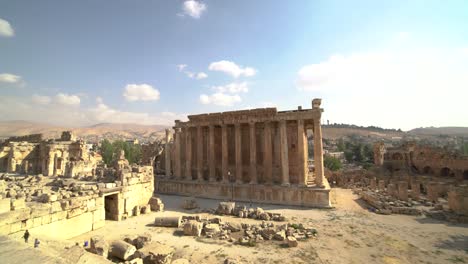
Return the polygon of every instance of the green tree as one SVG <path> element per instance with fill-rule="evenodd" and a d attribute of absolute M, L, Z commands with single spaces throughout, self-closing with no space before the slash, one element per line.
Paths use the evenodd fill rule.
<path fill-rule="evenodd" d="M 111 143 L 109 140 L 106 139 L 101 142 L 101 155 L 103 156 L 103 160 L 109 167 L 113 162 L 114 160 L 118 158 L 121 150 L 124 150 L 125 154 L 125 158 L 129 161 L 130 164 L 135 163 L 139 163 L 141 159 L 142 154 L 140 145 L 136 145 L 122 140 L 117 140 Z"/>
<path fill-rule="evenodd" d="M 337 158 L 331 156 L 325 155 L 324 158 L 324 166 L 332 171 L 336 171 L 341 169 L 342 167 L 341 161 Z"/>
<path fill-rule="evenodd" d="M 468 155 L 468 142 L 463 142 L 462 149 L 463 156 L 464 155 Z"/>
<path fill-rule="evenodd" d="M 103 160 L 105 164 L 109 165 L 112 163 L 113 159 L 114 151 L 114 147 L 112 143 L 107 139 L 104 139 L 101 143 L 101 153 Z"/>

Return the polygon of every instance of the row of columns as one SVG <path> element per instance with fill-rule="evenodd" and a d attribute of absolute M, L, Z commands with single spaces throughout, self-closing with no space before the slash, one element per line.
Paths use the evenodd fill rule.
<path fill-rule="evenodd" d="M 185 168 L 186 176 L 192 176 L 192 131 L 187 127 L 181 128 L 175 128 L 174 145 L 175 145 L 174 154 L 175 158 L 174 165 L 174 176 L 180 179 L 182 175 L 181 162 L 181 141 L 185 140 Z M 307 135 L 303 119 L 297 120 L 299 168 L 299 184 L 304 186 L 308 184 L 308 166 Z M 286 120 L 279 120 L 281 172 L 281 184 L 285 186 L 290 185 L 287 127 Z M 314 157 L 316 177 L 315 179 L 318 186 L 323 186 L 323 157 L 322 140 L 320 122 L 318 121 L 314 123 Z M 271 120 L 264 123 L 264 154 L 263 161 L 264 173 L 271 181 L 273 164 L 272 135 Z M 249 150 L 250 155 L 249 168 L 250 184 L 258 184 L 257 172 L 256 137 L 256 127 L 254 122 L 249 122 L 249 135 L 250 139 Z M 241 124 L 235 122 L 234 127 L 235 161 L 235 182 L 239 184 L 243 183 L 242 178 L 242 171 Z M 229 183 L 228 154 L 228 141 L 227 124 L 221 124 L 221 166 L 222 182 Z M 208 125 L 208 153 L 209 181 L 216 181 L 215 165 L 215 125 Z M 197 150 L 196 170 L 198 181 L 203 181 L 203 131 L 202 126 L 197 126 L 196 129 Z M 166 153 L 166 169 L 166 175 L 170 177 L 170 155 L 168 150 Z M 166 133 L 166 140 L 170 136 Z"/>

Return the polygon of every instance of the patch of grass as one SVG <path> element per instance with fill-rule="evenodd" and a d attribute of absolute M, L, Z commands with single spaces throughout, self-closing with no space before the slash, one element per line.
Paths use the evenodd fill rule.
<path fill-rule="evenodd" d="M 465 258 L 458 256 L 453 256 L 448 259 L 445 259 L 451 262 L 452 263 L 466 263 L 465 260 Z"/>
<path fill-rule="evenodd" d="M 444 252 L 440 250 L 437 250 L 435 251 L 432 252 L 436 255 L 440 255 L 445 253 Z"/>
<path fill-rule="evenodd" d="M 186 248 L 191 247 L 189 245 L 185 245 L 182 247 Z"/>

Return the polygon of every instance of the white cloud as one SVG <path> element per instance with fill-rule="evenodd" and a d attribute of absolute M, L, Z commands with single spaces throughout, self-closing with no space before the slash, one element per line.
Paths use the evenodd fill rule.
<path fill-rule="evenodd" d="M 468 56 L 468 48 L 464 48 L 460 49 L 462 55 L 467 56 Z"/>
<path fill-rule="evenodd" d="M 209 65 L 208 69 L 212 71 L 218 71 L 223 72 L 237 78 L 241 76 L 250 77 L 255 75 L 256 74 L 256 70 L 255 69 L 251 67 L 247 67 L 243 68 L 232 61 L 222 60 L 221 61 L 213 62 Z"/>
<path fill-rule="evenodd" d="M 466 116 L 468 112 L 459 106 L 464 105 L 462 98 L 468 98 L 468 60 L 460 55 L 460 50 L 450 49 L 420 48 L 416 50 L 353 53 L 349 55 L 334 55 L 323 61 L 313 64 L 306 65 L 299 70 L 297 74 L 296 84 L 301 91 L 312 91 L 323 98 L 327 117 L 333 122 L 341 122 L 408 129 L 423 126 L 437 126 L 448 125 L 457 126 L 468 125 L 460 116 Z"/>
<path fill-rule="evenodd" d="M 127 101 L 155 101 L 160 99 L 160 91 L 147 84 L 129 84 L 125 86 L 125 91 L 123 95 Z"/>
<path fill-rule="evenodd" d="M 41 122 L 73 127 L 88 125 L 105 122 L 112 123 L 130 123 L 150 125 L 160 124 L 163 125 L 173 125 L 175 119 L 183 120 L 187 120 L 187 115 L 167 111 L 159 113 L 133 112 L 125 111 L 117 109 L 105 104 L 101 97 L 96 98 L 96 104 L 88 108 L 84 108 L 79 106 L 73 107 L 64 106 L 55 102 L 53 97 L 37 95 L 33 97 L 36 104 L 31 105 L 30 102 L 19 96 L 0 96 L 0 120 L 29 120 L 37 122 Z M 48 98 L 52 101 L 46 104 Z"/>
<path fill-rule="evenodd" d="M 199 72 L 199 74 L 198 72 L 195 78 L 198 80 L 207 78 L 208 76 L 207 74 L 203 72 Z"/>
<path fill-rule="evenodd" d="M 47 96 L 43 96 L 35 94 L 35 95 L 32 96 L 32 102 L 37 104 L 46 105 L 50 104 L 52 100 L 51 97 Z"/>
<path fill-rule="evenodd" d="M 96 100 L 97 105 L 87 111 L 87 116 L 90 121 L 94 123 L 99 122 L 124 123 L 133 123 L 150 125 L 157 124 L 169 125 L 173 124 L 176 119 L 182 120 L 186 120 L 186 115 L 169 112 L 163 112 L 159 114 L 153 114 L 142 112 L 136 112 L 122 111 L 111 107 L 107 105 L 103 102 L 102 98 L 98 97 Z"/>
<path fill-rule="evenodd" d="M 14 35 L 14 31 L 9 22 L 5 20 L 0 18 L 0 36 L 9 37 L 15 36 Z"/>
<path fill-rule="evenodd" d="M 234 94 L 241 93 L 247 93 L 249 89 L 248 90 L 248 86 L 247 82 L 243 82 L 239 83 L 232 83 L 222 86 L 213 86 L 212 89 L 222 93 L 230 93 Z"/>
<path fill-rule="evenodd" d="M 230 95 L 220 92 L 219 92 L 209 95 L 204 94 L 200 95 L 200 102 L 203 104 L 211 104 L 221 106 L 232 106 L 236 103 L 238 103 L 242 101 L 240 96 L 238 95 Z"/>
<path fill-rule="evenodd" d="M 206 11 L 207 8 L 205 4 L 201 2 L 194 0 L 186 0 L 188 1 L 184 1 L 183 6 L 182 8 L 185 15 L 188 15 L 192 17 L 197 19 L 200 18 L 201 14 Z"/>
<path fill-rule="evenodd" d="M 189 65 L 185 64 L 178 64 L 177 67 L 180 72 L 181 72 Z"/>
<path fill-rule="evenodd" d="M 61 105 L 74 106 L 76 106 L 80 104 L 80 97 L 76 95 L 70 95 L 62 93 L 58 93 L 54 98 L 54 102 Z"/>
<path fill-rule="evenodd" d="M 1 75 L 0 73 L 0 82 L 13 84 L 14 83 L 19 83 L 21 81 L 21 77 L 13 74 L 6 73 L 2 73 Z"/>
<path fill-rule="evenodd" d="M 195 73 L 190 71 L 184 70 L 189 66 L 186 64 L 180 64 L 178 65 L 177 66 L 179 71 L 184 73 L 188 77 L 192 79 L 196 79 L 199 80 L 207 78 L 209 76 L 205 73 L 203 72 Z"/>

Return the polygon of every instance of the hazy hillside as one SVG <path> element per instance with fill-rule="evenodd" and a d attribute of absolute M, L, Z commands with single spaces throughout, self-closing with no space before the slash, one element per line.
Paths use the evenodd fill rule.
<path fill-rule="evenodd" d="M 169 126 L 155 125 L 121 124 L 103 123 L 85 127 L 78 127 L 74 128 L 66 127 L 61 127 L 42 123 L 38 123 L 26 121 L 0 121 L 0 138 L 6 138 L 12 136 L 17 136 L 40 133 L 44 134 L 45 138 L 58 138 L 63 130 L 71 130 L 79 137 L 91 142 L 97 142 L 104 138 L 113 139 L 137 139 L 141 141 L 152 141 L 163 136 L 163 130 Z"/>
<path fill-rule="evenodd" d="M 0 121 L 0 138 L 4 138 L 12 136 L 17 136 L 40 133 L 44 134 L 45 138 L 58 138 L 63 130 L 71 130 L 79 137 L 91 142 L 97 142 L 105 138 L 112 140 L 119 139 L 137 139 L 144 142 L 151 141 L 164 137 L 164 130 L 170 126 L 156 125 L 149 125 L 127 124 L 105 123 L 96 124 L 91 126 L 71 128 L 56 126 L 43 123 L 39 123 L 26 121 Z M 406 132 L 369 127 L 359 127 L 351 125 L 345 125 L 346 127 L 330 125 L 323 125 L 323 137 L 327 139 L 336 139 L 345 136 L 357 135 L 373 139 L 389 139 L 403 137 L 406 135 L 426 136 L 430 137 L 443 134 L 452 136 L 459 135 L 468 136 L 468 127 L 417 128 Z"/>
<path fill-rule="evenodd" d="M 337 139 L 346 136 L 356 135 L 366 137 L 378 139 L 391 139 L 397 137 L 402 137 L 406 134 L 404 132 L 392 130 L 378 129 L 362 127 L 339 127 L 331 125 L 323 125 L 322 128 L 323 133 L 323 137 L 327 139 Z"/>
<path fill-rule="evenodd" d="M 407 132 L 411 134 L 424 135 L 432 135 L 436 136 L 439 135 L 460 136 L 468 136 L 468 127 L 429 127 L 425 128 L 417 128 L 409 131 Z"/>

